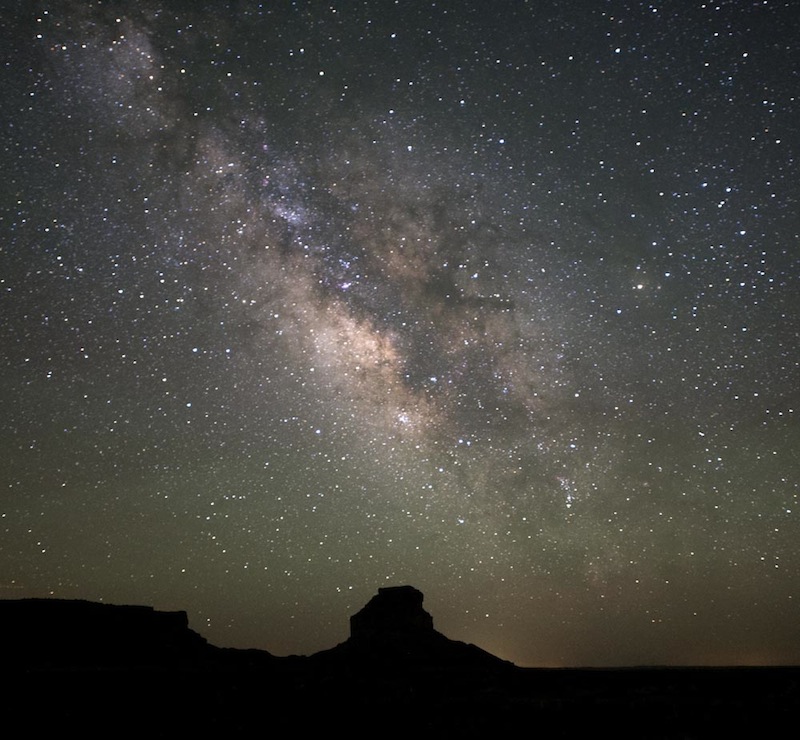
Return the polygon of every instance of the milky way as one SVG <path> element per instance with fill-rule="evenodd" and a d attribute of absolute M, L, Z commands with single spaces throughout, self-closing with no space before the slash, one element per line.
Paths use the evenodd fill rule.
<path fill-rule="evenodd" d="M 192 626 L 214 643 L 302 654 L 333 646 L 347 635 L 347 620 L 380 586 L 411 583 L 424 592 L 437 629 L 524 665 L 612 665 L 684 663 L 790 663 L 800 661 L 800 438 L 797 421 L 800 356 L 797 25 L 791 3 L 409 2 L 25 3 L 3 14 L 1 263 L 3 356 L 0 588 L 3 597 L 53 596 L 186 609 Z"/>

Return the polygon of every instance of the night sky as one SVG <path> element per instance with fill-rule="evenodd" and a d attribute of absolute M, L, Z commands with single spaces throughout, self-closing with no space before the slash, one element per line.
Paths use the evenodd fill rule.
<path fill-rule="evenodd" d="M 191 626 L 215 644 L 306 655 L 346 639 L 349 618 L 382 586 L 412 584 L 421 590 L 437 630 L 525 666 L 800 663 L 800 152 L 800 24 L 793 0 L 540 1 L 182 2 L 20 2 L 2 2 L 0 265 L 0 596 L 79 598 L 187 610 Z"/>

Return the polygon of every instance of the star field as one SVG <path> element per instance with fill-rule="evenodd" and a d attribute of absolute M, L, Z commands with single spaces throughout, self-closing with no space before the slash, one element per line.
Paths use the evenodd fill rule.
<path fill-rule="evenodd" d="M 800 430 L 800 206 L 798 195 L 798 26 L 791 2 L 439 2 L 24 3 L 3 12 L 1 240 L 0 593 L 5 598 L 51 595 L 188 610 L 191 626 L 215 644 L 308 654 L 346 638 L 348 619 L 382 585 L 412 584 L 422 590 L 438 630 L 523 665 L 772 664 L 800 662 Z"/>

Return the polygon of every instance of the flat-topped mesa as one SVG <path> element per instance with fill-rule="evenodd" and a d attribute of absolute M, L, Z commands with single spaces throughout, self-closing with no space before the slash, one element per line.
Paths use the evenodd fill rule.
<path fill-rule="evenodd" d="M 22 662 L 32 666 L 86 666 L 103 667 L 185 663 L 209 659 L 216 649 L 209 646 L 204 638 L 189 628 L 186 611 L 162 612 L 147 606 L 121 605 L 74 600 L 45 599 L 0 600 L 0 624 L 3 628 L 0 637 L 0 652 L 6 660 Z"/>
<path fill-rule="evenodd" d="M 375 637 L 380 635 L 434 633 L 433 620 L 430 614 L 423 609 L 423 593 L 411 586 L 398 586 L 394 587 L 379 588 L 378 593 L 358 612 L 350 617 L 350 630 L 351 638 Z"/>

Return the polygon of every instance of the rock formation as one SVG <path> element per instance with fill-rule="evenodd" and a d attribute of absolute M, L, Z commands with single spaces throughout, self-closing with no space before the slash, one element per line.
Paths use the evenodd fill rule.
<path fill-rule="evenodd" d="M 368 639 L 382 634 L 393 633 L 411 635 L 422 632 L 433 633 L 433 621 L 431 615 L 422 608 L 423 593 L 411 586 L 378 588 L 378 593 L 357 613 L 350 617 L 350 634 L 353 639 Z"/>
<path fill-rule="evenodd" d="M 146 737 L 235 737 L 340 734 L 369 737 L 379 733 L 402 736 L 509 737 L 535 732 L 543 736 L 576 737 L 597 734 L 624 737 L 777 736 L 794 721 L 800 693 L 800 668 L 572 670 L 520 669 L 470 644 L 451 640 L 434 629 L 432 617 L 423 609 L 423 594 L 411 586 L 383 588 L 351 619 L 351 636 L 339 645 L 308 657 L 277 658 L 265 652 L 215 648 L 189 628 L 185 612 L 158 612 L 151 608 L 44 599 L 0 601 L 0 667 L 6 723 L 35 736 L 107 737 L 118 734 Z"/>
<path fill-rule="evenodd" d="M 315 654 L 309 659 L 316 668 L 326 673 L 345 671 L 348 675 L 367 677 L 369 681 L 394 681 L 400 676 L 430 676 L 443 672 L 451 677 L 457 674 L 461 678 L 481 676 L 481 680 L 497 671 L 505 671 L 515 666 L 474 645 L 452 640 L 434 629 L 432 616 L 423 608 L 423 594 L 413 586 L 384 587 L 359 611 L 350 617 L 350 638 L 334 648 Z"/>
<path fill-rule="evenodd" d="M 75 600 L 43 599 L 0 600 L 0 623 L 2 627 L 3 655 L 9 663 L 23 663 L 29 667 L 89 667 L 102 668 L 185 664 L 207 659 L 217 651 L 201 636 L 189 628 L 186 612 L 159 612 L 148 606 L 124 606 Z"/>

